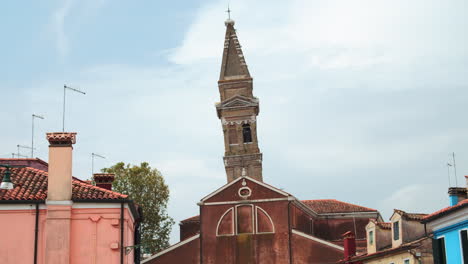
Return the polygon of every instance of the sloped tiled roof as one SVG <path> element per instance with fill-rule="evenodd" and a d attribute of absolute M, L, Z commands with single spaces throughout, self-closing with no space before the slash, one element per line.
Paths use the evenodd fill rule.
<path fill-rule="evenodd" d="M 357 205 L 340 201 L 333 199 L 320 199 L 316 200 L 304 200 L 301 202 L 309 207 L 314 211 L 319 214 L 334 213 L 341 213 L 364 212 L 377 212 L 377 210 Z"/>
<path fill-rule="evenodd" d="M 421 213 L 408 213 L 402 210 L 396 209 L 394 209 L 394 212 L 399 214 L 404 218 L 408 220 L 420 221 L 424 219 L 423 218 L 427 216 L 427 214 Z"/>
<path fill-rule="evenodd" d="M 198 215 L 194 216 L 183 220 L 181 221 L 180 221 L 183 225 L 183 223 L 194 222 L 199 222 L 200 220 L 200 216 Z"/>
<path fill-rule="evenodd" d="M 429 239 L 431 238 L 429 237 L 423 237 L 416 240 L 406 243 L 403 244 L 397 247 L 381 250 L 371 254 L 366 253 L 362 255 L 355 256 L 351 258 L 351 261 L 359 261 L 372 259 L 390 255 L 390 254 L 394 254 L 395 252 L 404 251 L 419 247 L 421 246 L 424 240 Z M 344 261 L 340 261 L 341 264 Z"/>
<path fill-rule="evenodd" d="M 46 201 L 47 195 L 48 173 L 41 170 L 28 167 L 21 168 L 11 168 L 11 179 L 14 185 L 14 189 L 10 190 L 0 190 L 0 200 L 7 201 L 5 200 L 14 201 Z M 86 182 L 73 177 L 72 182 L 72 200 L 106 200 L 125 199 L 129 196 L 91 185 Z M 0 168 L 0 179 L 3 180 L 5 168 Z"/>
<path fill-rule="evenodd" d="M 453 206 L 447 207 L 437 211 L 431 214 L 427 215 L 423 218 L 423 222 L 427 222 L 434 219 L 441 217 L 450 213 L 456 211 L 465 207 L 468 206 L 468 199 L 466 199 L 459 202 L 459 203 Z"/>
<path fill-rule="evenodd" d="M 371 222 L 376 223 L 374 224 L 382 229 L 390 230 L 391 228 L 391 222 L 380 222 L 374 219 L 370 219 Z"/>

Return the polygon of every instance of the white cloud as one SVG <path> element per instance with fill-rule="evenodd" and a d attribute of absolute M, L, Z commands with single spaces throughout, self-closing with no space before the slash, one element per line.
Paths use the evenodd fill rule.
<path fill-rule="evenodd" d="M 434 208 L 443 208 L 449 206 L 448 199 L 448 195 L 439 191 L 440 190 L 439 186 L 428 183 L 426 184 L 416 184 L 404 186 L 394 192 L 388 197 L 381 201 L 379 209 L 385 213 L 385 218 L 390 217 L 393 212 L 393 209 L 399 209 L 411 213 L 430 213 L 434 211 Z"/>
<path fill-rule="evenodd" d="M 56 47 L 59 54 L 62 58 L 68 54 L 69 50 L 69 43 L 66 32 L 65 25 L 66 20 L 70 13 L 71 8 L 73 4 L 74 0 L 63 0 L 61 6 L 53 12 L 52 17 L 52 25 L 55 36 Z"/>

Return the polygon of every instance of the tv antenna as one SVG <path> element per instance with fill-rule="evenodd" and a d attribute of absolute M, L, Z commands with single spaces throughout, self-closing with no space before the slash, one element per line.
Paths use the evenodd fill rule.
<path fill-rule="evenodd" d="M 31 158 L 34 158 L 34 122 L 35 118 L 42 119 L 44 119 L 44 117 L 40 115 L 32 114 L 32 128 L 31 145 Z"/>
<path fill-rule="evenodd" d="M 67 89 L 85 95 L 86 93 L 78 89 L 70 87 L 66 85 L 64 85 L 63 105 L 63 128 L 63 132 L 65 132 L 65 121 L 66 99 L 66 93 Z"/>
<path fill-rule="evenodd" d="M 456 153 L 452 152 L 453 166 L 454 170 L 455 182 L 455 187 L 458 187 L 457 176 L 456 163 L 455 158 L 455 154 Z"/>
<path fill-rule="evenodd" d="M 32 150 L 35 148 L 31 148 L 33 147 L 18 144 L 17 147 L 17 156 L 19 157 L 23 157 L 27 158 L 28 157 L 20 154 L 20 150 L 21 148 L 23 149 L 27 149 Z"/>
<path fill-rule="evenodd" d="M 452 163 L 447 162 L 447 172 L 449 187 L 451 187 L 450 172 L 450 167 L 454 166 L 451 164 Z"/>
<path fill-rule="evenodd" d="M 18 153 L 12 153 L 12 158 L 15 158 L 15 156 L 19 158 L 23 157 L 24 158 L 29 158 L 27 156 L 19 154 L 20 153 L 16 154 Z"/>
<path fill-rule="evenodd" d="M 94 174 L 94 161 L 95 157 L 97 157 L 103 159 L 107 159 L 103 156 L 95 153 L 91 153 L 92 159 L 92 177 Z"/>

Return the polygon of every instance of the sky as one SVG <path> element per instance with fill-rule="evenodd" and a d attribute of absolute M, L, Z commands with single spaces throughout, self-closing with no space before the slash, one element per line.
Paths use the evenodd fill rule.
<path fill-rule="evenodd" d="M 328 0 L 256 0 L 230 0 L 230 6 L 240 42 L 251 74 L 254 78 L 254 95 L 260 99 L 260 113 L 257 120 L 259 145 L 264 157 L 263 180 L 302 199 L 336 199 L 378 209 L 386 220 L 396 208 L 410 212 L 429 213 L 448 205 L 447 188 L 451 185 L 465 186 L 464 175 L 468 175 L 468 124 L 466 115 L 468 100 L 468 3 L 464 0 L 441 1 L 433 0 L 358 0 L 350 1 Z M 218 85 L 228 0 L 151 1 L 63 0 L 58 1 L 5 1 L 0 6 L 0 59 L 0 157 L 7 158 L 18 151 L 16 145 L 31 145 L 31 114 L 44 115 L 44 120 L 35 119 L 35 156 L 47 161 L 48 149 L 45 133 L 62 130 L 63 84 L 83 90 L 86 94 L 67 92 L 65 131 L 78 132 L 74 153 L 74 176 L 87 180 L 91 175 L 91 152 L 107 158 L 95 158 L 95 172 L 120 161 L 135 164 L 145 161 L 162 172 L 170 189 L 169 214 L 175 221 L 170 243 L 178 242 L 178 221 L 198 214 L 198 200 L 227 183 L 222 160 L 224 149 L 222 130 L 214 105 L 219 100 Z M 456 156 L 457 174 L 447 165 L 454 151 Z M 22 155 L 31 155 L 27 149 L 22 149 Z"/>

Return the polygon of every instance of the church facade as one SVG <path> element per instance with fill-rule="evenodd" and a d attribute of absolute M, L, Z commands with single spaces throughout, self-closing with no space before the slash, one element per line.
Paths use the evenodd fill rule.
<path fill-rule="evenodd" d="M 257 117 L 259 113 L 259 100 L 253 94 L 253 79 L 250 74 L 238 39 L 233 20 L 227 20 L 220 78 L 218 84 L 221 101 L 216 104 L 217 115 L 221 122 L 224 137 L 225 153 L 223 158 L 227 177 L 227 184 L 207 195 L 198 202 L 200 214 L 182 221 L 180 225 L 180 242 L 146 259 L 141 263 L 162 264 L 176 263 L 199 264 L 247 264 L 251 263 L 286 264 L 335 263 L 344 258 L 345 250 L 344 241 L 342 235 L 351 230 L 355 231 L 357 251 L 366 250 L 366 234 L 365 227 L 370 220 L 382 221 L 380 214 L 377 210 L 331 199 L 321 200 L 300 200 L 288 193 L 264 182 L 262 172 L 262 154 L 259 149 L 257 133 Z"/>

